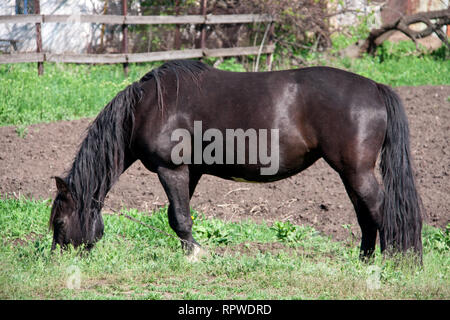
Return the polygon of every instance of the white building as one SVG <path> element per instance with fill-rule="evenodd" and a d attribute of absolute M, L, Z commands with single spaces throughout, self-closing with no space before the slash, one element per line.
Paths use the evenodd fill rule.
<path fill-rule="evenodd" d="M 93 40 L 98 39 L 99 26 L 87 23 L 77 23 L 80 14 L 92 14 L 99 10 L 99 8 L 103 7 L 104 1 L 98 0 L 40 0 L 40 10 L 41 14 L 53 14 L 70 15 L 69 19 L 76 23 L 44 23 L 41 28 L 42 32 L 42 37 L 43 51 L 58 53 L 70 52 L 75 53 L 85 53 Z M 0 51 L 7 51 L 13 50 L 10 40 L 17 41 L 16 46 L 17 51 L 28 52 L 36 50 L 36 29 L 35 24 L 31 23 L 25 24 L 8 24 L 0 23 Z M 2 0 L 0 3 L 0 15 L 28 14 L 33 13 L 33 0 Z M 27 3 L 27 9 L 24 8 Z"/>

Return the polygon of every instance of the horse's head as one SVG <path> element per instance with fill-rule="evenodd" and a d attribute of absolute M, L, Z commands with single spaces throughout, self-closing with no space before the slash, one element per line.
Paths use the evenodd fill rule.
<path fill-rule="evenodd" d="M 53 204 L 50 219 L 49 225 L 53 230 L 53 238 L 52 249 L 53 251 L 58 243 L 62 249 L 66 249 L 69 243 L 76 247 L 84 244 L 88 250 L 92 248 L 93 244 L 103 236 L 103 221 L 100 213 L 96 214 L 90 212 L 87 214 L 78 212 L 78 206 L 73 193 L 69 186 L 64 179 L 55 176 L 56 185 L 58 192 Z M 84 214 L 85 218 L 90 216 L 95 218 L 89 220 L 87 228 L 83 227 L 83 223 L 81 218 Z"/>

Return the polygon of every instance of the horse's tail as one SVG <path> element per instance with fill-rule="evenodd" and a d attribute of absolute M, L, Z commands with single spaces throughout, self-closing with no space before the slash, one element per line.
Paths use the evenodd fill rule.
<path fill-rule="evenodd" d="M 412 249 L 422 258 L 422 242 L 421 238 L 422 220 L 422 205 L 420 197 L 417 191 L 412 166 L 409 137 L 409 130 L 407 118 L 402 102 L 398 95 L 390 88 L 382 84 L 378 84 L 379 91 L 384 99 L 387 112 L 387 129 L 384 142 L 381 153 L 381 160 L 380 164 L 383 180 L 385 192 L 383 207 L 382 225 L 380 231 L 380 241 L 382 249 L 401 251 L 405 251 Z"/>

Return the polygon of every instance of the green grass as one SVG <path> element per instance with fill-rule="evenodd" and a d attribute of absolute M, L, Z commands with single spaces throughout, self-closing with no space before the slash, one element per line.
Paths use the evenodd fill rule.
<path fill-rule="evenodd" d="M 443 47 L 430 54 L 425 53 L 425 49 L 421 52 L 417 51 L 415 45 L 409 41 L 403 41 L 396 44 L 386 41 L 383 45 L 378 48 L 377 53 L 374 57 L 366 55 L 359 59 L 354 59 L 344 58 L 333 60 L 334 66 L 354 72 L 379 82 L 388 84 L 392 86 L 442 85 L 450 85 L 450 61 L 447 57 L 449 51 Z"/>
<path fill-rule="evenodd" d="M 444 61 L 437 61 L 432 58 L 427 56 L 423 57 L 405 57 L 400 60 L 389 60 L 379 63 L 372 58 L 367 56 L 360 59 L 342 59 L 337 61 L 334 66 L 351 71 L 371 79 L 377 82 L 388 84 L 395 87 L 398 86 L 438 85 L 450 85 L 450 60 Z"/>
<path fill-rule="evenodd" d="M 424 246 L 424 268 L 412 267 L 406 259 L 383 259 L 378 253 L 373 262 L 369 264 L 360 262 L 358 258 L 358 248 L 348 242 L 335 242 L 307 226 L 295 226 L 288 222 L 279 222 L 272 225 L 254 223 L 250 221 L 232 223 L 214 219 L 205 219 L 199 212 L 191 211 L 194 218 L 194 235 L 212 254 L 198 262 L 189 262 L 183 254 L 178 241 L 153 231 L 127 219 L 113 215 L 104 215 L 105 235 L 89 254 L 80 255 L 76 250 L 50 254 L 51 235 L 47 227 L 51 201 L 3 198 L 0 202 L 0 230 L 2 237 L 0 249 L 0 299 L 7 299 L 446 299 L 450 298 L 450 281 L 449 277 L 450 261 L 450 230 L 441 230 L 427 226 L 423 230 Z M 166 209 L 162 209 L 150 215 L 129 209 L 127 213 L 147 223 L 173 234 L 168 225 Z"/>
<path fill-rule="evenodd" d="M 93 66 L 69 64 L 45 64 L 45 73 L 42 77 L 37 76 L 36 64 L 26 64 L 0 65 L 0 126 L 11 125 L 18 126 L 17 131 L 20 136 L 26 136 L 26 126 L 30 124 L 74 119 L 86 117 L 94 117 L 117 93 L 133 81 L 137 80 L 147 72 L 160 64 L 130 64 L 130 72 L 128 78 L 124 77 L 122 65 L 99 65 Z M 377 56 L 373 57 L 366 56 L 360 59 L 336 58 L 315 55 L 304 59 L 314 60 L 314 64 L 332 66 L 345 69 L 393 86 L 438 85 L 450 85 L 450 59 L 445 59 L 446 53 L 438 52 L 434 54 L 416 54 L 410 44 L 402 44 L 395 46 L 386 43 L 380 50 Z M 229 58 L 218 65 L 218 69 L 233 71 L 245 71 L 244 65 L 238 63 L 235 58 Z M 205 61 L 213 64 L 217 59 L 210 58 Z M 265 66 L 264 57 L 262 57 L 261 68 Z M 254 57 L 247 57 L 247 61 L 251 62 Z M 274 66 L 278 65 L 276 60 Z"/>
<path fill-rule="evenodd" d="M 37 76 L 36 64 L 26 63 L 24 64 L 0 65 L 0 125 L 26 125 L 34 123 L 76 119 L 84 117 L 93 117 L 120 91 L 133 81 L 137 80 L 155 66 L 151 64 L 131 65 L 128 79 L 124 76 L 122 65 L 110 65 L 96 66 L 65 64 L 45 64 L 45 72 L 43 76 Z"/>

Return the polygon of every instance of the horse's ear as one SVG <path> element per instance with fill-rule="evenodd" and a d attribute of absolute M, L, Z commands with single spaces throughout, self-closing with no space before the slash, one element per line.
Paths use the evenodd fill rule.
<path fill-rule="evenodd" d="M 66 195 L 70 195 L 71 193 L 69 188 L 66 182 L 62 178 L 58 177 L 54 176 L 56 177 L 52 177 L 55 179 L 57 190 L 61 193 L 65 194 Z"/>

